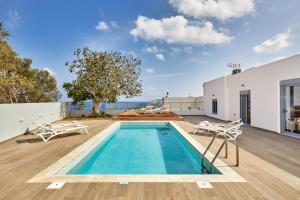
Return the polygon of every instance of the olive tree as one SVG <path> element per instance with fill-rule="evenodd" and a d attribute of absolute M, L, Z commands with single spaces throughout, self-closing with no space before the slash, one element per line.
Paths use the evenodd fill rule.
<path fill-rule="evenodd" d="M 118 52 L 106 52 L 92 51 L 87 47 L 82 49 L 78 49 L 74 52 L 75 60 L 65 63 L 71 73 L 75 74 L 77 78 L 71 82 L 64 83 L 63 87 L 64 87 L 68 94 L 68 97 L 72 98 L 76 102 L 88 100 L 92 100 L 93 104 L 93 113 L 99 113 L 99 109 L 101 102 L 107 102 L 112 103 L 117 101 L 118 97 L 123 96 L 128 98 L 140 95 L 142 92 L 142 85 L 139 79 L 140 75 L 140 70 L 141 60 L 135 56 L 128 54 L 122 54 Z"/>

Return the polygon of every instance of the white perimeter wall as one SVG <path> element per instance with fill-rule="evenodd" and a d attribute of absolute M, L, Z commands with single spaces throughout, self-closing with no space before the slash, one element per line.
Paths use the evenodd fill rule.
<path fill-rule="evenodd" d="M 229 120 L 232 121 L 240 118 L 240 91 L 246 90 L 250 90 L 251 94 L 251 125 L 257 127 L 277 132 L 280 132 L 280 81 L 285 80 L 300 78 L 300 55 L 296 55 L 285 59 L 245 71 L 239 74 L 225 77 L 207 82 L 204 85 L 204 100 L 206 115 L 225 120 Z M 211 99 L 213 99 L 212 94 L 215 94 L 218 100 L 218 115 L 214 117 L 211 113 Z M 227 85 L 225 84 L 227 78 Z M 226 91 L 227 95 L 223 93 Z"/>
<path fill-rule="evenodd" d="M 56 102 L 54 103 L 41 103 L 7 104 L 0 104 L 0 142 L 11 138 L 19 135 L 36 128 L 37 124 L 42 123 L 49 123 L 64 118 L 66 115 L 66 108 L 63 103 Z"/>

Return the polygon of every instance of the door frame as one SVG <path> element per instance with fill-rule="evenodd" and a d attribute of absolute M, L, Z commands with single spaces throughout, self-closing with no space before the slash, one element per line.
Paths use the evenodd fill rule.
<path fill-rule="evenodd" d="M 280 81 L 280 129 L 281 133 L 286 134 L 295 134 L 288 131 L 285 131 L 285 126 L 286 112 L 284 112 L 286 103 L 285 92 L 285 87 L 294 86 L 300 86 L 300 78 L 295 78 L 297 79 L 292 79 Z"/>
<path fill-rule="evenodd" d="M 240 98 L 239 96 L 240 100 L 240 119 L 242 119 L 242 104 L 241 100 L 242 102 L 241 96 L 244 95 L 249 95 L 250 101 L 249 99 L 250 106 L 249 104 L 250 108 L 250 114 L 249 118 L 250 118 L 250 122 L 248 123 L 249 120 L 248 121 L 248 117 L 247 112 L 249 111 L 246 111 L 246 121 L 248 122 L 244 122 L 244 124 L 249 125 L 251 125 L 251 91 L 249 90 L 242 90 L 244 91 L 240 91 L 240 96 L 239 94 Z M 246 98 L 246 109 L 248 109 L 248 103 Z"/>

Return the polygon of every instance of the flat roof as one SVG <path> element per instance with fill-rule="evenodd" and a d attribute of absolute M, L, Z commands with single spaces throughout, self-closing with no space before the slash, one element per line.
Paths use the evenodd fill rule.
<path fill-rule="evenodd" d="M 261 69 L 265 67 L 269 67 L 270 65 L 270 64 L 283 61 L 289 59 L 300 56 L 300 52 L 298 53 L 297 54 L 286 57 L 284 57 L 278 60 L 274 60 L 264 64 L 258 65 L 260 66 L 255 66 L 241 71 L 240 73 L 234 74 L 235 75 L 237 75 L 247 72 L 251 70 L 257 70 Z M 218 80 L 216 79 L 221 79 L 226 77 L 233 76 L 233 75 L 233 74 L 230 74 L 222 76 L 212 79 L 212 80 L 205 81 L 203 84 L 213 81 Z"/>

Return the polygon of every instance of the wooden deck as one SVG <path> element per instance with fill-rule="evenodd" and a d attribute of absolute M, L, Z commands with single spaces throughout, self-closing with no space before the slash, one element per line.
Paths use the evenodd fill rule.
<path fill-rule="evenodd" d="M 46 143 L 43 142 L 32 135 L 20 136 L 6 142 L 0 143 L 0 199 L 75 199 L 178 199 L 182 200 L 189 199 L 210 199 L 214 200 L 219 199 L 237 200 L 244 199 L 280 199 L 284 200 L 295 199 L 300 199 L 300 140 L 249 127 L 243 127 L 244 133 L 240 139 L 241 148 L 240 153 L 241 158 L 239 167 L 233 168 L 248 181 L 245 183 L 212 183 L 214 189 L 199 189 L 195 183 L 130 183 L 127 185 L 120 185 L 116 183 L 68 183 L 58 190 L 45 190 L 48 184 L 40 183 L 25 183 L 31 178 L 41 171 L 114 122 L 109 120 L 88 120 L 82 122 L 89 126 L 90 135 L 84 135 L 72 134 L 62 137 L 58 137 Z M 229 158 L 222 160 L 230 165 L 234 165 L 234 147 L 230 143 L 229 148 Z M 203 134 L 193 136 L 205 146 L 211 138 Z M 192 125 L 187 122 L 179 122 L 177 124 L 189 133 L 192 129 Z M 200 120 L 200 118 L 193 119 L 188 117 L 187 120 L 191 122 Z M 218 146 L 214 146 L 214 151 Z"/>

